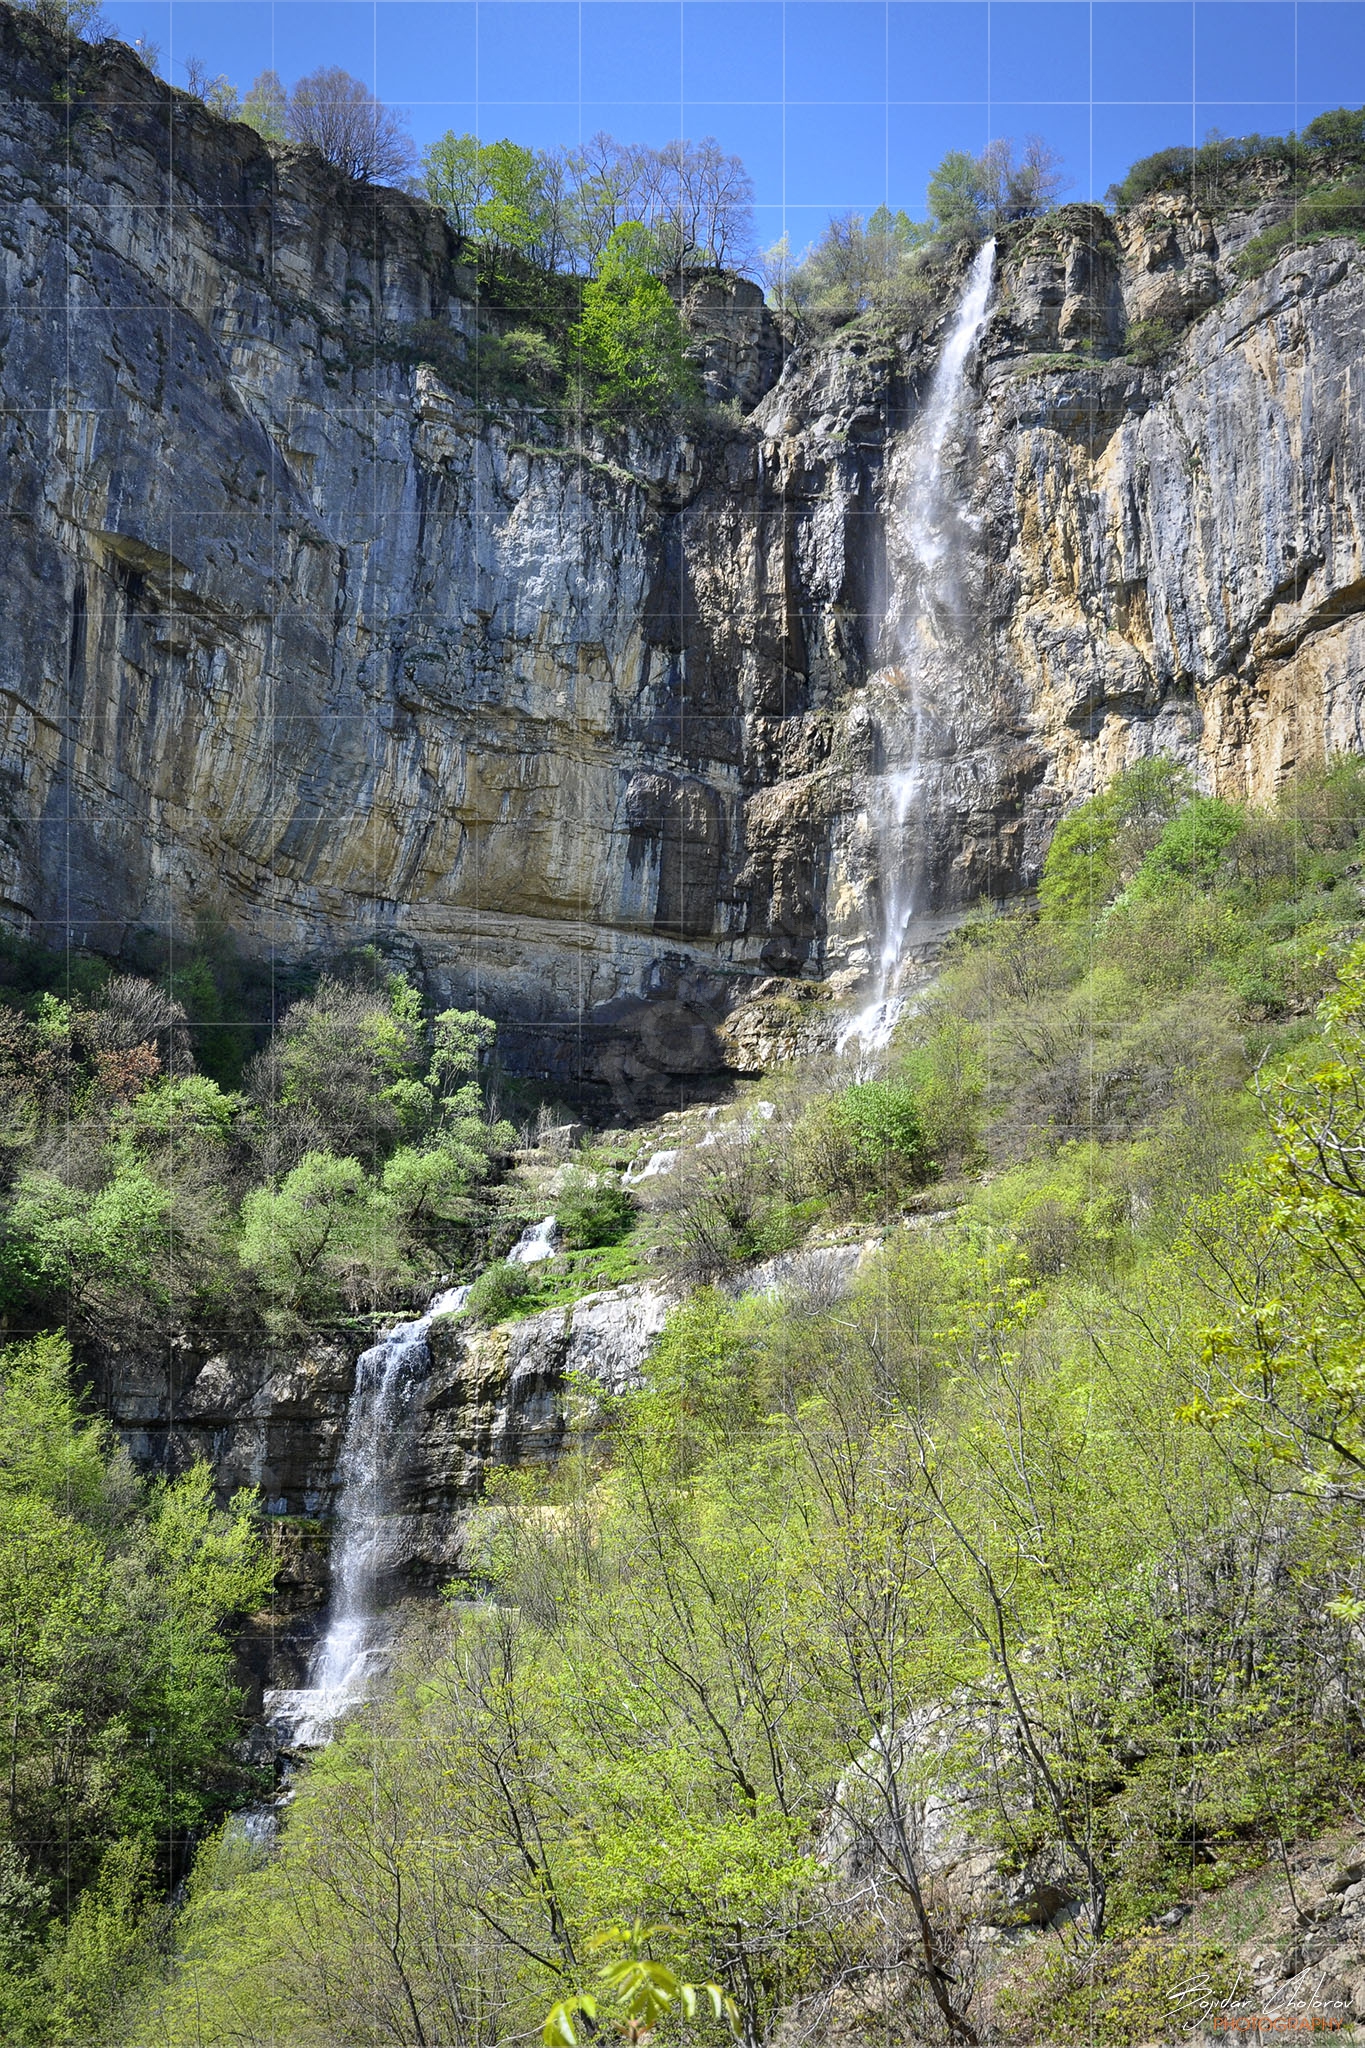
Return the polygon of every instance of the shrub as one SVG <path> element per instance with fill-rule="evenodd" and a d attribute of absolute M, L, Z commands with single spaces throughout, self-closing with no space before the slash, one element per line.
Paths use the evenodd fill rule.
<path fill-rule="evenodd" d="M 525 1266 L 503 1261 L 489 1266 L 473 1284 L 467 1302 L 468 1309 L 482 1321 L 491 1326 L 505 1319 L 525 1303 L 536 1287 L 533 1277 Z"/>
<path fill-rule="evenodd" d="M 1206 888 L 1214 881 L 1226 850 L 1243 830 L 1247 819 L 1241 808 L 1217 798 L 1196 797 L 1168 822 L 1154 848 L 1144 861 L 1132 885 L 1135 898 L 1159 892 L 1175 879 Z"/>
<path fill-rule="evenodd" d="M 1176 346 L 1180 338 L 1178 329 L 1171 323 L 1162 319 L 1149 319 L 1130 323 L 1127 332 L 1124 352 L 1129 359 L 1141 367 L 1152 367 Z"/>
<path fill-rule="evenodd" d="M 616 1180 L 601 1180 L 583 1173 L 573 1173 L 556 1201 L 556 1215 L 566 1246 L 570 1249 L 588 1250 L 617 1244 L 628 1234 L 636 1219 L 637 1205 L 629 1191 Z"/>
<path fill-rule="evenodd" d="M 1262 276 L 1287 249 L 1304 247 L 1331 236 L 1347 235 L 1360 239 L 1365 230 L 1365 181 L 1356 178 L 1317 188 L 1296 201 L 1291 215 L 1251 239 L 1239 253 L 1235 263 L 1240 275 L 1248 279 Z"/>
<path fill-rule="evenodd" d="M 1092 918 L 1136 868 L 1191 788 L 1188 773 L 1170 757 L 1158 756 L 1138 762 L 1115 777 L 1110 786 L 1081 805 L 1058 825 L 1046 858 L 1039 893 L 1044 917 L 1054 922 L 1078 915 Z"/>
<path fill-rule="evenodd" d="M 1103 2042 L 1110 2048 L 1121 2048 L 1178 2034 L 1181 2039 L 1198 2035 L 1201 2021 L 1231 2003 L 1239 1979 L 1235 1961 L 1219 1943 L 1187 1938 L 1172 1942 L 1154 1936 L 1053 1954 L 1025 1986 L 1010 1986 L 1000 1996 L 1004 2016 L 1032 2038 L 1063 2042 Z"/>
<path fill-rule="evenodd" d="M 918 1104 L 910 1088 L 890 1080 L 857 1083 L 814 1105 L 801 1119 L 793 1146 L 798 1181 L 806 1191 L 824 1194 L 844 1212 L 869 1214 L 895 1206 L 909 1189 L 933 1177 L 936 1170 L 927 1152 Z"/>
<path fill-rule="evenodd" d="M 510 330 L 502 339 L 501 348 L 502 365 L 510 382 L 546 391 L 554 385 L 561 372 L 560 358 L 554 344 L 544 335 L 529 327 Z"/>

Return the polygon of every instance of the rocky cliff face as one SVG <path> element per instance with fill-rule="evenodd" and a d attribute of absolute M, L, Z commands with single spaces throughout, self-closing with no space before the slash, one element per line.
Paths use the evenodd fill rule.
<path fill-rule="evenodd" d="M 146 928 L 169 935 L 212 910 L 253 947 L 299 958 L 377 936 L 445 998 L 476 1000 L 503 1017 L 513 1058 L 628 1108 L 713 1079 L 735 1052 L 716 1030 L 739 996 L 858 974 L 876 928 L 884 846 L 865 827 L 895 724 L 896 454 L 932 372 L 936 338 L 848 333 L 789 359 L 753 290 L 694 281 L 688 304 L 709 392 L 730 402 L 705 434 L 560 446 L 545 416 L 479 405 L 442 376 L 483 319 L 441 220 L 401 194 L 352 186 L 305 153 L 272 149 L 157 82 L 115 45 L 66 65 L 32 20 L 0 12 L 4 487 L 0 900 L 11 923 L 117 951 Z M 1360 740 L 1362 421 L 1354 404 L 1365 272 L 1355 244 L 1326 241 L 1239 288 L 1229 262 L 1245 233 L 1163 199 L 1116 226 L 1095 209 L 1068 208 L 1004 247 L 969 406 L 946 457 L 961 499 L 971 630 L 934 682 L 917 816 L 930 914 L 1029 883 L 1057 813 L 1134 752 L 1177 748 L 1219 789 L 1265 792 L 1296 762 Z M 1164 325 L 1171 346 L 1148 368 L 1122 355 L 1134 322 Z"/>
<path fill-rule="evenodd" d="M 439 1317 L 430 1330 L 430 1367 L 415 1385 L 405 1440 L 392 1550 L 402 1557 L 407 1584 L 436 1586 L 462 1566 L 465 1510 L 481 1494 L 489 1468 L 550 1461 L 562 1447 L 568 1422 L 566 1387 L 573 1383 L 580 1406 L 593 1388 L 612 1396 L 634 1384 L 672 1303 L 657 1287 L 635 1285 L 586 1296 L 572 1305 L 486 1330 L 459 1317 Z M 135 1461 L 144 1469 L 185 1470 L 198 1459 L 210 1461 L 223 1494 L 258 1487 L 267 1513 L 296 1521 L 328 1523 L 335 1517 L 342 1443 L 364 1335 L 272 1348 L 237 1347 L 207 1356 L 185 1349 L 168 1365 L 111 1343 L 101 1352 L 100 1375 L 104 1405 Z M 311 1571 L 306 1551 L 299 1566 L 303 1582 L 325 1591 L 325 1570 Z"/>

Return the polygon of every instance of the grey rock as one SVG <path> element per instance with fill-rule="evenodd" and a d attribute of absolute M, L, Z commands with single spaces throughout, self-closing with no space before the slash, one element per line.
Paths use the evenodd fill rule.
<path fill-rule="evenodd" d="M 705 382 L 730 408 L 699 435 L 633 433 L 562 448 L 543 413 L 477 405 L 459 389 L 467 350 L 487 320 L 441 218 L 404 194 L 350 185 L 306 151 L 274 147 L 163 85 L 114 43 L 83 53 L 69 102 L 66 48 L 10 12 L 2 15 L 0 374 L 6 624 L 0 681 L 0 915 L 15 927 L 117 951 L 216 911 L 250 948 L 299 959 L 371 938 L 423 977 L 436 1000 L 480 1000 L 503 1019 L 507 1060 L 630 1112 L 705 1090 L 796 1042 L 772 1013 L 727 1036 L 726 1014 L 763 980 L 803 985 L 864 970 L 877 941 L 881 878 L 866 818 L 903 710 L 893 660 L 898 457 L 937 358 L 935 323 L 896 338 L 853 330 L 790 355 L 753 286 L 694 275 L 681 295 Z M 965 509 L 962 585 L 973 623 L 930 664 L 916 833 L 926 948 L 964 904 L 1031 884 L 1057 816 L 1135 755 L 1171 749 L 1224 794 L 1266 796 L 1294 766 L 1361 743 L 1364 425 L 1352 397 L 1365 297 L 1361 252 L 1348 240 L 1290 253 L 1255 284 L 1237 283 L 1234 231 L 1164 198 L 1115 222 L 1075 206 L 1006 241 L 968 414 L 943 459 Z M 1122 359 L 1128 324 L 1164 319 L 1184 338 L 1156 370 Z"/>

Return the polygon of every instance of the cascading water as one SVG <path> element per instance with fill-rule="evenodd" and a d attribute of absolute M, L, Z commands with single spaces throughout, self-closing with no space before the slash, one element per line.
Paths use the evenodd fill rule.
<path fill-rule="evenodd" d="M 891 661 L 878 680 L 890 688 L 890 708 L 882 722 L 882 745 L 889 764 L 870 797 L 881 890 L 881 928 L 874 997 L 847 1023 L 838 1045 L 879 1049 L 887 1044 L 904 1002 L 898 987 L 911 921 L 923 910 L 924 840 L 918 825 L 925 789 L 926 690 L 932 668 L 946 656 L 965 630 L 956 559 L 969 534 L 969 519 L 944 462 L 945 446 L 961 415 L 968 389 L 966 370 L 989 313 L 995 245 L 988 239 L 974 259 L 958 309 L 945 339 L 927 399 L 908 439 L 894 489 L 894 513 L 889 539 L 896 589 L 890 620 Z"/>
<path fill-rule="evenodd" d="M 332 1558 L 332 1595 L 326 1630 L 313 1655 L 305 1688 L 267 1692 L 265 1714 L 286 1748 L 319 1747 L 327 1741 L 342 1714 L 365 1697 L 371 1680 L 382 1672 L 391 1644 L 375 1606 L 381 1570 L 389 1560 L 387 1518 L 393 1480 L 403 1454 L 413 1393 L 429 1364 L 428 1334 L 435 1317 L 462 1309 L 470 1289 L 463 1286 L 437 1293 L 420 1319 L 395 1326 L 359 1358 L 339 1466 L 340 1488 Z"/>
<path fill-rule="evenodd" d="M 507 1263 L 526 1265 L 539 1263 L 556 1255 L 560 1234 L 556 1218 L 551 1214 L 537 1224 L 528 1226 L 518 1241 L 507 1254 Z"/>

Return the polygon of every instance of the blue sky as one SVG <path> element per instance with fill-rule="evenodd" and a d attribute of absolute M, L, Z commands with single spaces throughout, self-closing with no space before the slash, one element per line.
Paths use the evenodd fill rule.
<path fill-rule="evenodd" d="M 1174 141 L 1200 140 L 1209 129 L 1285 133 L 1327 106 L 1365 104 L 1365 0 L 843 0 L 105 0 L 121 35 L 160 44 L 163 74 L 182 84 L 184 58 L 194 55 L 244 89 L 258 70 L 271 65 L 287 82 L 324 62 L 343 65 L 408 114 L 419 146 L 451 127 L 538 146 L 573 141 L 602 127 L 625 141 L 713 134 L 744 158 L 757 184 L 759 238 L 765 245 L 785 230 L 798 249 L 819 232 L 830 213 L 887 203 L 921 213 L 927 176 L 948 147 L 978 148 L 993 136 L 1040 133 L 1064 156 L 1069 198 L 1099 197 L 1135 157 Z"/>

